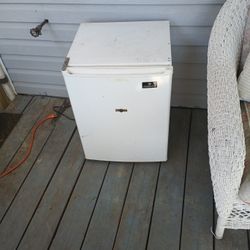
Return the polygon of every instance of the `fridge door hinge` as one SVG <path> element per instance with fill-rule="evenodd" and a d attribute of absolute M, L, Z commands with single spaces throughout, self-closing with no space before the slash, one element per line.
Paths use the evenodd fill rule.
<path fill-rule="evenodd" d="M 69 57 L 65 57 L 65 59 L 62 67 L 62 71 L 65 71 L 68 65 L 70 58 Z"/>

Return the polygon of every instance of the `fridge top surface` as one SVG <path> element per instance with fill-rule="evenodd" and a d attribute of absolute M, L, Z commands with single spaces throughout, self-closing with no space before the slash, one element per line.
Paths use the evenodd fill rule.
<path fill-rule="evenodd" d="M 135 22 L 120 22 L 98 23 L 81 23 L 68 54 L 69 62 L 67 67 L 96 66 L 137 66 L 160 65 L 172 65 L 170 35 L 170 29 L 168 21 L 139 21 Z"/>

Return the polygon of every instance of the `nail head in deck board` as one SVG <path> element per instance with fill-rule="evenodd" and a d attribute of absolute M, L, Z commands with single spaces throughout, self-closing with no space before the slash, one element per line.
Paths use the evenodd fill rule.
<path fill-rule="evenodd" d="M 168 161 L 161 164 L 156 196 L 148 244 L 147 250 L 179 249 L 179 243 L 181 228 L 181 220 L 183 201 L 185 179 L 188 139 L 191 111 L 182 109 L 172 109 L 171 112 L 170 135 L 169 144 L 169 152 Z"/>
<path fill-rule="evenodd" d="M 107 169 L 108 163 L 99 161 L 86 161 L 84 165 L 83 169 L 72 194 L 65 212 L 60 223 L 54 239 L 51 245 L 50 249 L 61 250 L 76 249 L 80 248 L 85 233 L 93 210 Z"/>
<path fill-rule="evenodd" d="M 0 160 L 1 164 L 0 167 L 0 171 L 4 170 L 24 140 L 46 107 L 50 100 L 50 98 L 35 97 L 28 106 L 25 110 L 23 114 L 18 123 L 12 131 L 11 133 L 5 141 L 0 150 Z"/>
<path fill-rule="evenodd" d="M 87 250 L 98 249 L 107 250 L 112 249 L 113 244 L 115 237 L 126 194 L 132 170 L 133 164 L 129 163 L 111 163 L 108 169 L 101 192 L 96 205 L 85 240 L 83 244 L 82 249 Z"/>
<path fill-rule="evenodd" d="M 22 113 L 25 109 L 29 103 L 31 101 L 33 97 L 28 95 L 17 95 L 14 100 L 15 101 L 12 101 L 4 111 L 4 112 L 11 113 Z"/>
<path fill-rule="evenodd" d="M 51 133 L 54 129 L 55 126 L 50 122 L 46 122 L 46 123 L 42 125 L 39 129 L 35 139 L 31 154 L 27 160 L 23 164 L 20 168 L 9 175 L 0 179 L 0 195 L 1 199 L 0 206 L 0 220 L 2 219 L 4 214 L 8 208 L 10 204 L 16 193 L 22 184 L 22 183 L 30 169 L 33 165 L 40 153 L 43 147 Z M 25 152 L 26 151 L 30 141 L 30 135 L 24 141 L 14 157 L 11 161 L 9 165 L 14 164 L 18 162 L 22 159 Z M 46 106 L 41 114 L 41 118 L 47 116 L 52 110 L 54 105 L 61 105 L 64 100 L 53 98 Z"/>
<path fill-rule="evenodd" d="M 134 169 L 131 180 L 121 219 L 120 225 L 118 231 L 114 247 L 114 249 L 130 249 L 128 250 L 137 249 L 135 250 L 145 249 L 146 245 L 151 215 L 155 191 L 157 183 L 157 179 L 159 168 L 159 163 L 135 163 Z"/>
<path fill-rule="evenodd" d="M 31 221 L 19 246 L 20 249 L 47 249 L 52 238 L 58 222 L 65 206 L 67 202 L 68 198 L 73 187 L 84 162 L 84 156 L 78 132 L 76 131 L 60 163 L 54 175 L 52 180 L 47 189 Z"/>
<path fill-rule="evenodd" d="M 4 249 L 14 249 L 17 245 L 37 206 L 41 197 L 53 174 L 66 148 L 75 128 L 75 123 L 63 117 L 56 121 L 56 127 L 46 144 L 42 152 L 36 161 L 36 162 L 28 176 L 18 193 L 10 208 L 4 218 L 0 226 L 0 246 Z M 72 112 L 66 112 L 70 115 L 72 115 Z"/>
<path fill-rule="evenodd" d="M 210 232 L 210 228 L 213 224 L 213 198 L 211 181 L 208 158 L 207 135 L 207 114 L 205 110 L 192 110 L 192 121 L 191 126 L 189 147 L 187 168 L 186 185 L 184 203 L 184 209 L 182 226 L 181 245 L 181 249 L 186 250 L 187 246 L 193 250 L 213 250 L 213 237 Z"/>

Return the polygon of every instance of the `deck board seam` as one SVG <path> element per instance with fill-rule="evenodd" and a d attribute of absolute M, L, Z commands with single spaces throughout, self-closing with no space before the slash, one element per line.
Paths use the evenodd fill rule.
<path fill-rule="evenodd" d="M 62 219 L 68 206 L 70 200 L 75 189 L 77 183 L 81 175 L 86 162 L 86 159 L 85 159 L 79 172 L 76 179 L 71 191 L 64 207 L 61 215 L 60 216 L 59 220 L 56 227 L 52 237 L 48 246 L 48 249 L 50 249 L 52 243 L 56 235 Z"/>
<path fill-rule="evenodd" d="M 250 237 L 249 236 L 250 230 L 248 230 L 246 231 L 247 235 L 248 245 L 248 249 L 250 249 Z"/>
<path fill-rule="evenodd" d="M 182 207 L 181 220 L 180 234 L 179 243 L 179 250 L 181 250 L 182 237 L 183 225 L 183 221 L 185 205 L 186 186 L 187 175 L 187 171 L 189 155 L 190 140 L 191 134 L 192 121 L 193 113 L 192 115 L 193 111 L 192 109 L 189 109 L 190 111 L 189 130 L 188 128 L 188 137 L 187 141 L 188 141 L 187 145 L 186 158 L 185 175 L 184 180 L 183 197 Z"/>
<path fill-rule="evenodd" d="M 187 112 L 186 114 L 185 137 L 187 141 L 182 151 L 183 174 L 182 185 L 179 191 L 182 195 L 179 205 L 178 216 L 180 215 L 180 225 L 178 227 L 178 232 L 176 242 L 176 249 L 183 250 L 187 246 L 185 243 L 185 237 L 186 219 L 188 222 L 188 194 L 194 195 L 189 190 L 189 173 L 191 169 L 188 162 L 194 157 L 191 156 L 197 152 L 192 152 L 192 130 L 196 130 L 194 128 L 197 121 L 195 109 L 186 108 Z M 53 179 L 55 179 L 55 175 L 58 170 L 60 165 L 74 135 L 78 131 L 75 125 L 70 132 L 64 145 L 65 149 L 61 150 L 61 154 L 55 162 L 55 169 L 53 166 L 53 172 L 46 178 L 46 182 L 43 189 L 40 188 L 41 193 L 36 200 L 38 202 L 33 204 L 32 209 L 33 209 L 27 218 L 27 224 L 22 228 L 20 236 L 17 239 L 17 244 L 16 248 L 20 249 L 29 228 L 34 218 L 38 214 L 38 210 Z M 63 219 L 69 207 L 70 202 L 79 181 L 81 175 L 84 174 L 84 170 L 87 160 L 83 158 L 83 162 L 79 165 L 79 170 L 72 181 L 67 193 L 61 210 L 57 215 L 57 219 L 54 224 L 55 226 L 46 244 L 47 249 L 52 249 L 55 238 L 59 236 L 59 229 L 62 224 Z M 83 249 L 87 240 L 87 236 L 90 232 L 91 224 L 93 223 L 94 219 L 93 219 L 98 207 L 98 201 L 100 202 L 101 198 L 101 194 L 104 189 L 106 180 L 108 179 L 108 173 L 111 168 L 110 166 L 113 162 L 105 162 L 105 165 L 102 171 L 102 175 L 99 179 L 99 184 L 95 194 L 96 199 L 89 211 L 88 218 L 85 225 L 87 225 L 86 229 L 78 232 L 80 237 L 79 241 L 81 250 Z M 159 187 L 160 177 L 163 170 L 163 166 L 162 162 L 157 164 L 158 169 L 155 173 L 154 189 L 151 194 L 152 202 L 149 207 L 151 211 L 149 211 L 147 223 L 148 227 L 144 234 L 145 238 L 143 242 L 145 249 L 149 249 L 152 242 L 151 237 L 154 231 L 153 226 L 157 203 L 157 195 L 159 191 Z M 133 163 L 130 175 L 128 176 L 128 180 L 123 190 L 124 196 L 120 203 L 121 209 L 117 215 L 118 222 L 114 225 L 113 232 L 114 237 L 110 242 L 111 249 L 115 249 L 115 245 L 118 241 L 118 233 L 122 223 L 122 217 L 124 213 L 125 205 L 128 199 L 129 189 L 131 187 L 132 177 L 135 172 L 135 163 Z M 32 164 L 30 164 L 27 173 L 24 174 L 20 182 L 20 186 L 15 191 L 10 203 L 0 219 L 0 224 L 8 213 L 21 189 L 29 176 L 37 161 L 44 149 L 47 145 L 56 127 L 55 125 L 48 134 L 46 140 L 42 143 L 41 148 L 37 153 Z M 209 234 L 210 225 L 215 231 L 216 221 L 216 208 L 214 202 L 212 208 L 212 223 L 206 226 L 207 230 L 206 235 Z M 245 243 L 245 247 L 250 249 L 250 231 L 246 231 L 246 236 L 243 232 Z M 7 166 L 8 167 L 31 132 L 28 132 L 17 151 L 14 154 Z M 209 244 L 212 250 L 219 248 L 214 236 Z M 36 99 L 33 96 L 29 101 L 24 110 Z M 173 109 L 182 109 L 184 108 L 177 107 Z M 39 120 L 42 115 L 41 115 L 36 119 Z"/>
<path fill-rule="evenodd" d="M 33 127 L 28 131 L 28 132 L 26 136 L 24 138 L 22 142 L 19 146 L 15 152 L 6 165 L 3 170 L 3 172 L 7 170 L 10 164 L 13 160 L 17 154 L 18 152 L 21 148 L 24 142 L 29 136 L 31 132 Z M 38 121 L 37 119 L 36 122 Z"/>
<path fill-rule="evenodd" d="M 33 212 L 29 221 L 24 230 L 23 234 L 22 234 L 18 243 L 16 247 L 17 250 L 19 246 L 30 224 L 41 202 L 47 189 L 51 182 L 64 156 L 65 152 L 66 152 L 69 145 L 77 129 L 75 125 L 75 127 L 62 153 L 51 176 L 49 179 L 47 184 L 41 195 L 41 196 Z"/>
<path fill-rule="evenodd" d="M 120 215 L 117 227 L 116 232 L 113 243 L 112 248 L 112 250 L 114 249 L 118 233 L 121 222 L 122 216 L 124 209 L 128 193 L 132 177 L 135 166 L 135 163 L 133 163 L 133 164 L 130 176 L 128 183 L 127 188 L 124 199 Z"/>
<path fill-rule="evenodd" d="M 150 236 L 151 228 L 154 212 L 156 197 L 158 189 L 159 180 L 161 169 L 161 163 L 159 163 L 157 176 L 155 189 L 154 196 L 153 200 L 151 213 L 149 223 L 148 233 L 147 236 L 145 249 L 148 249 L 149 238 Z"/>
<path fill-rule="evenodd" d="M 31 98 L 25 106 L 22 111 L 21 114 L 23 114 L 23 113 L 30 104 L 34 98 L 34 96 L 31 97 Z"/>
<path fill-rule="evenodd" d="M 213 201 L 213 223 L 212 228 L 214 233 L 215 231 L 215 222 L 216 214 L 215 216 L 216 211 L 215 204 Z M 215 244 L 215 237 L 213 237 L 213 250 L 215 250 L 216 249 Z"/>
<path fill-rule="evenodd" d="M 85 231 L 82 242 L 81 241 L 80 249 L 82 249 L 84 242 L 86 238 L 87 233 L 92 219 L 96 206 L 101 192 L 102 188 L 106 178 L 107 174 L 110 164 L 110 162 L 108 162 L 108 165 L 105 171 L 105 173 L 100 187 L 95 203 L 93 209 L 91 213 L 91 215 L 89 219 L 88 224 Z"/>
<path fill-rule="evenodd" d="M 22 142 L 16 150 L 15 152 L 6 165 L 3 170 L 4 171 L 8 168 L 11 162 L 15 157 L 18 152 L 22 146 L 24 141 L 27 139 L 36 123 L 37 122 L 41 119 L 42 114 L 41 112 L 41 116 L 40 114 L 37 119 L 36 118 L 33 126 L 32 126 L 24 138 Z M 33 100 L 36 100 L 32 97 L 28 104 L 26 106 L 22 113 L 23 115 L 24 110 L 31 104 Z M 48 99 L 51 100 L 51 99 L 52 98 Z"/>
<path fill-rule="evenodd" d="M 23 185 L 28 177 L 34 166 L 37 160 L 40 156 L 46 145 L 50 137 L 55 129 L 55 126 L 51 131 L 42 147 L 41 148 L 41 149 L 37 155 L 29 170 L 21 183 L 14 196 L 5 212 L 2 217 L 0 221 L 0 225 L 8 211 L 12 205 L 15 199 Z"/>
<path fill-rule="evenodd" d="M 35 162 L 36 162 L 37 158 L 36 156 L 36 158 L 32 165 L 30 169 L 27 173 L 23 181 L 17 191 L 8 207 L 0 220 L 0 224 L 1 224 L 4 218 L 11 206 L 13 202 L 21 187 L 25 181 L 30 172 L 33 167 Z M 27 134 L 24 138 L 22 142 L 15 152 L 6 165 L 6 166 L 3 171 L 4 171 L 8 168 L 10 164 L 16 156 L 18 152 L 27 138 L 28 138 L 34 126 L 32 126 L 30 130 L 29 130 Z M 33 96 L 26 106 L 24 110 L 23 109 L 23 113 L 25 109 L 35 100 Z M 46 144 L 47 143 L 47 139 L 43 146 L 41 150 L 38 155 L 42 152 L 42 150 Z M 42 114 L 41 112 L 41 115 L 37 118 L 35 123 L 34 124 L 41 118 Z M 51 134 L 51 132 L 48 137 L 49 138 Z M 54 128 L 53 129 L 54 131 Z"/>

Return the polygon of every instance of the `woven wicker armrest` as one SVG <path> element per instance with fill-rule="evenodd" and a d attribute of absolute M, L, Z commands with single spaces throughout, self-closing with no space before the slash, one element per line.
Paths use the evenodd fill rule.
<path fill-rule="evenodd" d="M 244 27 L 244 19 L 246 16 L 246 8 L 242 8 L 242 4 L 247 4 L 247 1 L 227 1 L 221 10 L 214 24 L 209 42 L 208 57 L 208 138 L 210 165 L 217 211 L 221 217 L 228 217 L 232 210 L 234 202 L 237 196 L 244 168 L 245 150 L 245 144 L 238 91 L 237 84 L 237 73 L 240 54 L 241 50 Z"/>

